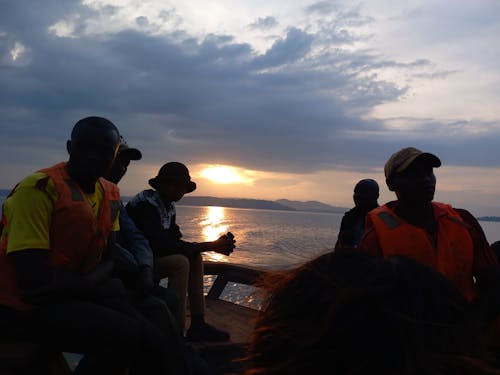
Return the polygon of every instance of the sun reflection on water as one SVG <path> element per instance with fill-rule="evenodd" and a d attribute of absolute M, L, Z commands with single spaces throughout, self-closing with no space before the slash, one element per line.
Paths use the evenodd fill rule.
<path fill-rule="evenodd" d="M 224 224 L 225 220 L 225 211 L 223 207 L 212 206 L 206 208 L 204 212 L 204 219 L 199 223 L 202 228 L 203 241 L 213 241 L 217 239 L 228 231 L 228 225 Z M 205 252 L 204 255 L 205 260 L 220 262 L 226 262 L 228 261 L 226 256 L 215 252 Z"/>
<path fill-rule="evenodd" d="M 204 241 L 214 241 L 227 232 L 228 226 L 224 224 L 225 216 L 224 208 L 222 207 L 211 206 L 206 208 L 205 215 L 206 215 L 205 219 L 201 221 L 202 231 Z"/>

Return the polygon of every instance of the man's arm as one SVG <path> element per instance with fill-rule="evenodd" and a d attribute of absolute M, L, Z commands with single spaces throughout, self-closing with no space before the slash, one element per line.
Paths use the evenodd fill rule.
<path fill-rule="evenodd" d="M 63 269 L 56 269 L 50 266 L 48 261 L 49 255 L 49 251 L 44 249 L 28 249 L 15 252 L 8 255 L 12 262 L 15 268 L 21 290 L 22 298 L 28 303 L 36 305 L 67 298 L 73 298 L 76 296 L 83 296 L 92 294 L 97 286 L 109 277 L 112 270 L 112 262 L 108 260 L 104 261 L 92 272 L 84 276 L 77 275 Z"/>
<path fill-rule="evenodd" d="M 137 227 L 144 235 L 147 238 L 155 256 L 162 256 L 174 254 L 183 254 L 189 257 L 197 253 L 208 251 L 215 251 L 225 255 L 229 255 L 235 247 L 235 240 L 225 235 L 214 241 L 208 242 L 190 242 L 181 240 L 182 235 L 175 223 L 175 219 L 172 219 L 171 228 L 167 230 L 161 226 L 161 221 L 156 208 L 146 203 L 139 203 L 133 207 L 127 206 L 127 212 L 134 222 Z"/>
<path fill-rule="evenodd" d="M 455 208 L 455 210 L 466 224 L 473 243 L 474 254 L 473 267 L 473 274 L 475 278 L 478 291 L 480 296 L 492 293 L 497 296 L 500 312 L 500 266 L 496 257 L 488 242 L 483 230 L 476 218 L 468 211 L 464 209 Z"/>
<path fill-rule="evenodd" d="M 383 256 L 382 249 L 379 242 L 375 228 L 368 214 L 365 219 L 365 229 L 362 237 L 359 244 L 358 249 L 363 252 L 376 256 Z"/>
<path fill-rule="evenodd" d="M 340 227 L 336 244 L 335 245 L 335 250 L 341 249 L 352 248 L 356 248 L 356 242 L 354 230 L 354 226 L 356 225 L 356 216 L 352 209 L 346 213 L 344 215 L 341 221 Z"/>
<path fill-rule="evenodd" d="M 128 250 L 133 255 L 139 266 L 145 266 L 153 268 L 153 262 L 154 260 L 153 251 L 150 246 L 148 239 L 144 235 L 137 227 L 126 211 L 125 207 L 121 203 L 119 219 L 120 223 L 120 230 L 117 235 L 117 241 L 119 245 Z"/>
<path fill-rule="evenodd" d="M 469 211 L 462 209 L 454 209 L 466 224 L 473 243 L 474 252 L 473 273 L 476 281 L 477 291 L 478 294 L 474 303 L 478 317 L 487 326 L 496 319 L 500 312 L 500 266 L 494 254 L 478 221 Z"/>
<path fill-rule="evenodd" d="M 181 241 L 181 247 L 188 257 L 189 256 L 199 253 L 207 251 L 213 251 L 228 256 L 232 253 L 235 247 L 235 241 L 233 236 L 227 234 L 223 235 L 214 241 L 202 242 L 191 242 Z"/>
<path fill-rule="evenodd" d="M 135 225 L 143 234 L 147 239 L 151 248 L 153 249 L 154 256 L 161 256 L 177 254 L 182 254 L 180 239 L 172 235 L 170 231 L 163 228 L 161 224 L 161 220 L 155 207 L 146 203 L 139 203 L 132 208 L 129 204 L 125 207 L 129 216 L 133 221 Z"/>
<path fill-rule="evenodd" d="M 499 265 L 495 255 L 489 244 L 487 239 L 481 226 L 475 217 L 468 211 L 464 209 L 456 208 L 455 210 L 466 224 L 473 243 L 474 251 L 473 273 L 476 278 L 480 277 L 483 272 L 493 269 L 500 270 Z"/>
<path fill-rule="evenodd" d="M 140 295 L 147 295 L 154 289 L 153 264 L 154 259 L 153 252 L 148 241 L 141 231 L 136 226 L 133 221 L 129 216 L 122 203 L 120 206 L 120 230 L 117 237 L 122 255 L 130 254 L 134 259 L 128 264 L 135 264 L 135 272 L 137 277 L 136 286 L 137 293 Z"/>

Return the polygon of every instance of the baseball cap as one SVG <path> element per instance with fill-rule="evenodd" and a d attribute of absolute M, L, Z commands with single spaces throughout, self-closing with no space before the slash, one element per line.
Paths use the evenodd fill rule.
<path fill-rule="evenodd" d="M 130 148 L 124 138 L 120 135 L 120 140 L 121 140 L 118 151 L 119 154 L 127 156 L 129 160 L 140 160 L 142 157 L 142 153 L 136 148 Z"/>
<path fill-rule="evenodd" d="M 386 179 L 389 179 L 393 174 L 401 173 L 409 167 L 417 158 L 425 161 L 431 166 L 436 168 L 441 166 L 441 162 L 439 158 L 435 155 L 431 153 L 425 152 L 413 147 L 408 147 L 402 149 L 395 153 L 389 158 L 384 167 L 384 171 Z"/>

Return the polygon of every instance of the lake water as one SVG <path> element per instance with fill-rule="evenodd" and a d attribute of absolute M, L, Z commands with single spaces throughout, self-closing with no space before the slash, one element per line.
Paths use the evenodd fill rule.
<path fill-rule="evenodd" d="M 217 207 L 198 207 L 177 205 L 177 220 L 185 239 L 189 241 L 211 241 L 216 239 L 221 235 L 229 231 L 234 234 L 237 246 L 234 252 L 228 257 L 214 253 L 205 253 L 206 260 L 227 261 L 266 268 L 283 268 L 301 263 L 327 251 L 331 251 L 335 243 L 342 216 L 341 214 L 333 214 L 285 211 L 244 209 Z"/>
<path fill-rule="evenodd" d="M 212 252 L 203 254 L 206 260 L 237 263 L 264 268 L 288 268 L 302 263 L 332 249 L 335 243 L 343 214 L 286 211 L 243 209 L 219 207 L 201 207 L 177 205 L 177 220 L 186 241 L 212 241 L 228 231 L 232 232 L 235 236 L 237 248 L 229 257 Z M 490 243 L 500 240 L 500 223 L 480 221 L 480 223 Z M 224 298 L 235 301 L 241 301 L 242 296 L 248 295 L 247 291 L 240 291 Z M 212 281 L 208 277 L 207 286 Z"/>
<path fill-rule="evenodd" d="M 229 257 L 215 253 L 204 253 L 204 259 L 211 260 L 256 266 L 263 268 L 286 268 L 300 264 L 332 249 L 335 243 L 343 214 L 266 210 L 241 209 L 218 207 L 198 207 L 177 205 L 177 220 L 186 241 L 212 241 L 228 231 L 232 232 L 235 236 L 237 248 Z M 221 297 L 226 300 L 255 308 L 260 308 L 260 299 L 251 287 L 234 284 L 230 284 L 225 290 Z M 480 222 L 490 243 L 500 239 L 500 222 Z M 211 277 L 205 277 L 206 291 L 213 281 Z"/>
<path fill-rule="evenodd" d="M 228 231 L 233 233 L 237 241 L 237 248 L 230 257 L 210 253 L 206 255 L 207 260 L 230 261 L 236 263 L 248 264 L 266 268 L 282 268 L 298 264 L 331 250 L 335 243 L 343 214 L 266 210 L 241 209 L 218 207 L 198 207 L 177 205 L 177 220 L 184 235 L 184 239 L 190 241 L 211 241 Z M 490 243 L 500 240 L 500 223 L 479 221 Z"/>
<path fill-rule="evenodd" d="M 212 241 L 228 231 L 233 233 L 237 241 L 237 248 L 230 257 L 209 252 L 205 256 L 207 260 L 214 260 L 245 264 L 266 268 L 280 268 L 292 266 L 304 262 L 332 249 L 336 240 L 341 220 L 343 214 L 286 211 L 245 209 L 218 207 L 207 207 L 185 206 L 177 204 L 177 220 L 184 235 L 184 239 L 190 241 Z M 480 221 L 489 243 L 500 240 L 500 222 L 490 222 Z M 6 197 L 0 196 L 0 204 Z"/>

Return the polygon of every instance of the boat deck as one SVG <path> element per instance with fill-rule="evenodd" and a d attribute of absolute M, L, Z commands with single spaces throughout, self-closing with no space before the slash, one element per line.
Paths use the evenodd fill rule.
<path fill-rule="evenodd" d="M 207 299 L 206 304 L 206 320 L 211 324 L 219 328 L 230 332 L 231 337 L 230 344 L 242 345 L 248 343 L 258 311 L 257 310 L 218 299 Z M 196 345 L 202 347 L 224 345 L 224 343 L 210 343 L 203 342 Z"/>
<path fill-rule="evenodd" d="M 208 293 L 206 300 L 206 320 L 211 324 L 230 333 L 231 339 L 226 342 L 198 342 L 193 344 L 207 362 L 209 366 L 211 375 L 219 375 L 239 373 L 243 365 L 242 359 L 246 354 L 245 348 L 249 342 L 258 310 L 220 299 L 221 295 L 228 283 L 236 283 L 250 285 L 265 271 L 262 270 L 229 263 L 205 262 L 205 274 L 216 277 Z"/>

